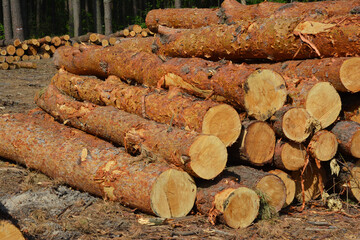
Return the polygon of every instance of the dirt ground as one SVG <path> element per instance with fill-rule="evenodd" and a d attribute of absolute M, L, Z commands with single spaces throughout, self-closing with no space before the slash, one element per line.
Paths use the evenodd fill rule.
<path fill-rule="evenodd" d="M 276 217 L 269 220 L 258 220 L 246 229 L 232 229 L 223 224 L 211 225 L 205 216 L 196 215 L 194 210 L 189 216 L 178 219 L 169 219 L 156 226 L 141 225 L 138 219 L 155 217 L 144 214 L 135 209 L 126 208 L 117 203 L 109 202 L 63 185 L 34 170 L 30 170 L 11 161 L 0 158 L 0 218 L 9 219 L 19 228 L 28 239 L 81 239 L 85 240 L 92 239 L 360 239 L 360 219 L 353 216 L 360 213 L 359 204 L 348 204 L 343 199 L 344 213 L 333 212 L 324 207 L 320 200 L 307 205 L 303 212 L 298 212 L 300 204 L 284 210 Z M 36 91 L 47 85 L 56 71 L 51 59 L 36 61 L 38 66 L 36 70 L 28 69 L 23 69 L 0 71 L 0 114 L 8 113 L 23 112 L 36 107 L 32 100 Z"/>

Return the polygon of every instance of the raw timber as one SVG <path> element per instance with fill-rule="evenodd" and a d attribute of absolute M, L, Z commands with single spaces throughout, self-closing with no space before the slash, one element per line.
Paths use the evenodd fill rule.
<path fill-rule="evenodd" d="M 165 162 L 152 160 L 143 156 L 133 157 L 126 153 L 120 148 L 115 147 L 110 143 L 75 129 L 63 125 L 57 122 L 50 116 L 41 110 L 34 110 L 27 114 L 5 114 L 0 117 L 1 140 L 0 156 L 38 170 L 53 178 L 77 188 L 105 198 L 110 200 L 117 201 L 145 212 L 168 218 L 184 216 L 192 209 L 195 199 L 196 187 L 191 177 L 185 172 L 171 168 Z"/>
<path fill-rule="evenodd" d="M 19 229 L 9 221 L 4 220 L 0 220 L 0 239 L 5 240 L 10 240 L 14 239 L 19 240 L 25 240 L 24 236 L 23 235 Z"/>
<path fill-rule="evenodd" d="M 225 59 L 239 61 L 243 61 L 247 59 L 265 59 L 273 61 L 282 61 L 294 59 L 301 59 L 321 57 L 336 57 L 355 56 L 360 54 L 360 38 L 358 34 L 360 31 L 360 16 L 350 16 L 339 16 L 317 21 L 307 21 L 300 18 L 273 17 L 237 22 L 231 25 L 215 25 L 194 29 L 182 29 L 170 34 L 164 34 L 157 38 L 155 42 L 157 54 L 175 57 L 200 57 L 214 60 Z M 165 27 L 159 26 L 158 30 L 160 35 Z"/>
<path fill-rule="evenodd" d="M 347 193 L 351 193 L 348 195 L 350 196 L 359 202 L 360 202 L 360 160 L 358 160 L 354 162 L 346 162 L 343 165 L 338 178 L 339 185 L 343 191 L 343 189 L 347 190 Z"/>
<path fill-rule="evenodd" d="M 337 152 L 338 148 L 338 143 L 337 138 L 334 133 L 331 132 L 326 130 L 323 130 L 316 132 L 312 137 L 308 145 L 308 151 L 313 158 L 322 161 L 328 161 L 334 158 Z"/>
<path fill-rule="evenodd" d="M 336 136 L 339 142 L 339 147 L 342 152 L 347 154 L 356 158 L 360 158 L 360 124 L 356 122 L 350 121 L 340 121 L 335 124 L 335 125 L 331 130 Z"/>
<path fill-rule="evenodd" d="M 225 145 L 217 137 L 210 135 L 203 135 L 198 133 L 186 131 L 163 124 L 158 123 L 144 119 L 136 115 L 121 111 L 111 106 L 99 106 L 89 103 L 76 101 L 60 92 L 55 86 L 49 85 L 47 89 L 39 93 L 35 98 L 36 104 L 60 121 L 89 133 L 121 145 L 134 154 L 138 152 L 154 159 L 164 159 L 169 163 L 182 168 L 193 175 L 205 179 L 212 179 L 222 172 L 225 167 L 227 159 L 227 153 Z"/>
<path fill-rule="evenodd" d="M 307 155 L 306 148 L 303 144 L 289 141 L 285 141 L 280 139 L 276 142 L 274 154 L 273 165 L 277 168 L 288 171 L 295 171 L 300 169 L 303 168 L 306 162 Z"/>
<path fill-rule="evenodd" d="M 236 141 L 240 134 L 241 128 L 241 124 L 239 116 L 235 109 L 228 105 L 224 104 L 220 104 L 210 100 L 200 100 L 179 91 L 175 88 L 168 92 L 160 90 L 156 90 L 139 86 L 131 86 L 122 82 L 119 78 L 112 75 L 105 82 L 98 79 L 83 76 L 79 76 L 69 73 L 61 68 L 58 73 L 53 77 L 52 82 L 63 92 L 79 100 L 85 100 L 100 105 L 110 105 L 127 112 L 135 114 L 151 120 L 176 126 L 187 130 L 196 131 L 201 133 L 214 135 L 220 138 L 226 146 L 230 145 Z"/>
<path fill-rule="evenodd" d="M 245 65 L 232 64 L 231 62 L 213 62 L 197 58 L 174 58 L 163 61 L 158 56 L 144 52 L 125 51 L 114 47 L 103 48 L 96 46 L 81 46 L 80 48 L 68 47 L 63 47 L 59 48 L 54 56 L 55 65 L 59 67 L 63 67 L 68 71 L 75 74 L 86 75 L 94 75 L 105 78 L 110 75 L 115 75 L 123 79 L 131 79 L 147 86 L 158 86 L 167 87 L 174 86 L 182 88 L 187 92 L 200 97 L 213 99 L 219 101 L 225 101 L 236 108 L 246 110 L 250 116 L 252 116 L 259 120 L 265 120 L 272 116 L 274 112 L 281 108 L 284 104 L 286 99 L 287 93 L 283 78 L 277 73 L 271 70 L 256 70 Z"/>
<path fill-rule="evenodd" d="M 295 197 L 296 188 L 296 184 L 294 180 L 292 179 L 290 175 L 283 171 L 278 169 L 274 169 L 274 170 L 269 171 L 269 173 L 276 175 L 284 182 L 286 189 L 286 199 L 283 207 L 286 207 L 290 205 L 293 201 Z"/>

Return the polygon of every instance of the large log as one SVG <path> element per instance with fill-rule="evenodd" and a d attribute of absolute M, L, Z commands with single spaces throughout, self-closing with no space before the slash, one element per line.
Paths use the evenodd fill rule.
<path fill-rule="evenodd" d="M 127 112 L 135 114 L 154 121 L 168 124 L 182 128 L 187 130 L 196 131 L 201 133 L 214 135 L 220 138 L 226 146 L 233 144 L 240 135 L 241 127 L 240 119 L 238 113 L 231 106 L 224 104 L 220 104 L 210 100 L 200 100 L 175 90 L 168 92 L 159 90 L 155 91 L 151 89 L 138 86 L 131 86 L 120 81 L 120 79 L 114 76 L 110 76 L 105 82 L 97 79 L 83 76 L 79 76 L 69 73 L 60 68 L 59 72 L 51 79 L 57 88 L 69 95 L 79 100 L 85 100 L 100 105 L 110 105 Z"/>
<path fill-rule="evenodd" d="M 316 132 L 312 137 L 308 145 L 308 151 L 312 157 L 318 160 L 323 161 L 328 161 L 332 159 L 333 159 L 337 152 L 338 146 L 337 138 L 336 138 L 335 134 L 329 131 L 325 130 L 321 130 L 321 131 Z"/>
<path fill-rule="evenodd" d="M 339 16 L 320 21 L 306 21 L 300 18 L 294 18 L 278 17 L 257 19 L 250 21 L 243 21 L 230 25 L 215 25 L 194 29 L 183 29 L 171 34 L 164 34 L 157 38 L 155 42 L 157 49 L 156 53 L 162 55 L 174 57 L 200 57 L 214 60 L 225 59 L 237 61 L 243 61 L 247 59 L 267 59 L 273 61 L 281 61 L 295 59 L 303 59 L 321 57 L 338 57 L 355 56 L 360 54 L 360 40 L 357 35 L 360 30 L 360 16 L 349 16 L 345 18 L 342 16 Z M 166 27 L 159 27 L 157 32 L 162 33 Z"/>
<path fill-rule="evenodd" d="M 296 188 L 296 184 L 294 180 L 292 179 L 290 175 L 283 171 L 278 169 L 274 169 L 274 170 L 269 171 L 269 173 L 276 175 L 281 178 L 281 179 L 284 183 L 286 187 L 286 199 L 283 207 L 286 207 L 290 205 L 293 201 L 295 197 Z"/>
<path fill-rule="evenodd" d="M 347 190 L 350 196 L 359 202 L 360 202 L 360 160 L 358 160 L 358 161 L 354 163 L 350 162 L 346 162 L 346 163 L 342 168 L 339 175 L 339 185 L 342 191 L 343 189 Z"/>
<path fill-rule="evenodd" d="M 282 107 L 286 99 L 287 93 L 283 78 L 278 74 L 271 70 L 255 70 L 244 65 L 239 65 L 230 63 L 212 62 L 197 58 L 186 59 L 182 58 L 174 58 L 163 62 L 158 56 L 144 52 L 125 51 L 115 47 L 102 48 L 97 46 L 81 46 L 80 48 L 66 47 L 60 47 L 54 56 L 54 62 L 59 67 L 63 67 L 68 71 L 76 74 L 89 75 L 95 75 L 101 77 L 105 77 L 109 75 L 115 75 L 123 79 L 132 79 L 142 84 L 149 86 L 156 86 L 160 85 L 165 87 L 174 86 L 179 87 L 194 95 L 206 98 L 211 98 L 220 101 L 224 101 L 239 109 L 246 110 L 249 115 L 261 120 L 265 120 L 272 116 L 274 112 Z"/>
<path fill-rule="evenodd" d="M 341 151 L 352 156 L 356 158 L 360 158 L 360 124 L 356 122 L 350 121 L 341 121 L 337 123 L 336 123 L 334 127 L 330 130 L 336 135 L 339 143 L 339 147 Z"/>
<path fill-rule="evenodd" d="M 357 94 L 343 94 L 342 96 L 343 108 L 342 108 L 344 116 L 344 120 L 357 122 L 360 123 L 360 93 L 355 93 Z"/>
<path fill-rule="evenodd" d="M 215 136 L 207 135 L 186 131 L 169 126 L 144 119 L 141 117 L 121 111 L 111 106 L 99 106 L 89 103 L 75 101 L 71 98 L 62 94 L 55 86 L 49 85 L 46 90 L 42 91 L 36 95 L 35 100 L 36 104 L 60 121 L 84 131 L 124 146 L 129 151 L 133 153 L 139 152 L 155 159 L 159 158 L 164 159 L 170 163 L 182 168 L 193 175 L 205 179 L 212 179 L 222 172 L 225 167 L 227 159 L 227 153 L 225 145 Z"/>
<path fill-rule="evenodd" d="M 24 236 L 23 235 L 20 230 L 9 221 L 4 220 L 0 220 L 0 239 L 5 240 L 25 240 Z"/>
<path fill-rule="evenodd" d="M 185 172 L 171 168 L 162 161 L 155 161 L 143 156 L 133 157 L 124 152 L 121 148 L 116 148 L 110 143 L 76 129 L 71 128 L 58 123 L 51 117 L 41 110 L 35 110 L 27 114 L 1 115 L 0 120 L 0 129 L 1 133 L 0 146 L 0 156 L 38 170 L 53 178 L 77 188 L 105 198 L 110 200 L 117 201 L 145 212 L 168 218 L 184 216 L 190 211 L 194 204 L 196 193 L 196 187 L 191 177 Z"/>
<path fill-rule="evenodd" d="M 289 171 L 295 171 L 300 169 L 304 166 L 306 161 L 307 155 L 306 149 L 303 144 L 289 141 L 290 142 L 283 141 L 279 139 L 276 144 L 275 146 L 274 157 L 273 163 L 276 168 L 278 168 Z"/>
<path fill-rule="evenodd" d="M 360 84 L 358 80 L 360 77 L 360 70 L 358 67 L 360 64 L 360 57 L 347 58 L 343 57 L 341 58 L 330 58 L 316 59 L 296 60 L 270 64 L 269 63 L 259 64 L 252 64 L 251 66 L 258 68 L 271 69 L 281 74 L 286 78 L 295 79 L 308 79 L 314 76 L 320 81 L 329 82 L 334 86 L 337 91 L 345 92 L 349 91 L 352 92 L 356 92 L 360 91 Z"/>

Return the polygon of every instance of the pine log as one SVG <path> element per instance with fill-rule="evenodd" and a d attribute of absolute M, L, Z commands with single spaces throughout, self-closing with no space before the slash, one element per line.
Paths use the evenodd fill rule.
<path fill-rule="evenodd" d="M 121 37 L 125 37 L 129 35 L 129 30 L 127 29 L 123 29 L 125 30 L 118 31 L 109 35 L 110 37 L 114 37 L 116 38 Z"/>
<path fill-rule="evenodd" d="M 164 159 L 170 163 L 183 169 L 194 176 L 206 179 L 212 179 L 222 172 L 225 167 L 227 159 L 227 153 L 225 145 L 215 136 L 207 135 L 186 131 L 169 126 L 144 119 L 141 117 L 121 111 L 111 106 L 99 106 L 89 103 L 75 101 L 71 98 L 62 94 L 55 86 L 49 85 L 45 91 L 39 92 L 35 98 L 36 104 L 50 114 L 60 121 L 77 128 L 123 146 L 130 152 L 134 153 L 142 153 L 155 159 L 157 158 Z"/>
<path fill-rule="evenodd" d="M 141 51 L 145 52 L 152 53 L 152 45 L 154 41 L 154 38 L 152 37 L 148 37 L 150 38 L 129 38 L 121 39 L 117 40 L 114 46 L 120 47 L 126 50 L 131 51 L 137 52 Z"/>
<path fill-rule="evenodd" d="M 7 54 L 7 52 L 5 48 L 1 49 L 0 53 L 2 56 L 6 56 Z"/>
<path fill-rule="evenodd" d="M 12 70 L 19 68 L 16 66 L 18 65 L 13 64 L 9 64 L 9 69 Z"/>
<path fill-rule="evenodd" d="M 174 58 L 164 62 L 156 55 L 143 52 L 126 51 L 117 47 L 81 46 L 79 49 L 71 47 L 63 47 L 59 48 L 54 56 L 55 65 L 59 67 L 63 67 L 68 71 L 76 74 L 87 75 L 95 75 L 101 77 L 105 77 L 109 75 L 115 75 L 123 79 L 132 79 L 147 86 L 156 86 L 160 85 L 165 87 L 174 86 L 179 87 L 194 95 L 205 98 L 211 98 L 220 101 L 225 101 L 236 108 L 246 110 L 249 115 L 254 117 L 259 120 L 265 120 L 272 116 L 274 112 L 282 107 L 286 99 L 287 93 L 283 78 L 278 74 L 271 70 L 255 70 L 244 65 L 238 65 L 230 63 L 212 62 L 197 58 L 186 59 L 182 58 Z"/>
<path fill-rule="evenodd" d="M 60 36 L 60 39 L 64 41 L 69 41 L 70 40 L 70 36 L 66 34 L 67 35 Z"/>
<path fill-rule="evenodd" d="M 193 206 L 196 194 L 196 185 L 188 174 L 180 170 L 172 169 L 162 161 L 155 161 L 143 156 L 133 157 L 124 152 L 121 148 L 117 148 L 105 141 L 85 133 L 79 130 L 68 127 L 56 122 L 50 116 L 39 110 L 35 110 L 28 114 L 1 115 L 0 120 L 1 139 L 0 144 L 0 156 L 17 162 L 31 168 L 36 169 L 53 178 L 77 188 L 113 201 L 118 201 L 128 206 L 133 207 L 145 212 L 168 218 L 185 216 Z"/>
<path fill-rule="evenodd" d="M 42 44 L 46 44 L 51 43 L 52 38 L 49 36 L 45 36 L 45 37 L 38 39 L 38 41 L 42 46 Z"/>
<path fill-rule="evenodd" d="M 21 57 L 19 56 L 14 56 L 14 61 L 17 62 L 21 60 Z"/>
<path fill-rule="evenodd" d="M 316 159 L 322 161 L 328 161 L 332 159 L 333 159 L 337 152 L 338 146 L 337 138 L 336 138 L 335 134 L 329 131 L 325 130 L 321 130 L 321 131 L 316 132 L 311 139 L 308 145 L 308 150 L 311 156 Z"/>
<path fill-rule="evenodd" d="M 21 40 L 19 39 L 4 39 L 0 40 L 0 46 L 3 47 L 7 46 L 8 45 L 14 45 L 16 47 L 20 45 L 21 45 Z"/>
<path fill-rule="evenodd" d="M 50 53 L 53 54 L 54 54 L 57 48 L 55 46 L 51 45 L 50 46 Z"/>
<path fill-rule="evenodd" d="M 109 41 L 107 39 L 103 39 L 101 42 L 101 45 L 104 47 L 109 46 Z"/>
<path fill-rule="evenodd" d="M 9 221 L 4 220 L 0 220 L 0 239 L 5 240 L 25 240 L 20 230 Z"/>
<path fill-rule="evenodd" d="M 287 90 L 293 106 L 302 107 L 306 109 L 308 113 L 312 116 L 314 120 L 313 125 L 317 130 L 326 128 L 336 121 L 340 113 L 342 105 L 340 95 L 336 90 L 330 83 L 326 82 L 319 82 L 316 78 L 306 79 L 290 79 L 284 78 L 286 81 Z"/>
<path fill-rule="evenodd" d="M 200 57 L 214 60 L 225 59 L 237 61 L 242 61 L 246 59 L 267 59 L 273 61 L 281 61 L 295 59 L 301 59 L 321 57 L 348 57 L 360 55 L 360 40 L 357 34 L 360 30 L 360 16 L 349 16 L 345 18 L 342 16 L 339 16 L 320 21 L 306 21 L 300 18 L 292 18 L 280 17 L 255 19 L 251 21 L 243 21 L 230 25 L 215 25 L 194 29 L 187 29 L 179 30 L 175 33 L 166 35 L 162 35 L 155 40 L 156 54 L 174 57 Z M 158 32 L 162 34 L 161 28 L 167 28 L 159 25 Z"/>
<path fill-rule="evenodd" d="M 1 63 L 5 62 L 5 58 L 6 60 L 5 56 L 0 56 L 0 63 Z"/>
<path fill-rule="evenodd" d="M 293 201 L 295 197 L 296 188 L 296 184 L 294 180 L 292 179 L 290 175 L 283 171 L 278 169 L 274 169 L 274 170 L 269 171 L 269 173 L 276 175 L 284 182 L 286 189 L 286 199 L 283 208 L 284 208 L 290 205 Z"/>
<path fill-rule="evenodd" d="M 228 174 L 234 178 L 235 177 L 240 184 L 249 188 L 252 189 L 261 191 L 266 197 L 270 206 L 274 207 L 274 208 L 278 213 L 284 205 L 286 198 L 286 187 L 283 181 L 277 176 L 263 171 L 248 167 L 244 166 L 236 166 L 230 167 L 225 169 L 224 174 Z"/>
<path fill-rule="evenodd" d="M 27 55 L 23 55 L 21 58 L 22 61 L 28 61 L 29 60 L 29 56 Z"/>
<path fill-rule="evenodd" d="M 278 140 L 275 147 L 273 164 L 277 168 L 289 171 L 295 171 L 300 169 L 304 166 L 306 161 L 307 155 L 306 149 L 303 144 L 289 141 L 289 142 Z"/>
<path fill-rule="evenodd" d="M 55 47 L 59 47 L 61 45 L 61 41 L 60 37 L 55 36 L 55 38 L 54 36 L 51 40 L 51 42 Z"/>
<path fill-rule="evenodd" d="M 28 62 L 22 61 L 20 62 L 14 62 L 13 64 L 17 66 L 18 68 L 22 68 L 35 69 L 37 68 L 37 64 L 34 62 Z"/>
<path fill-rule="evenodd" d="M 12 56 L 13 55 L 16 53 L 16 49 L 14 45 L 8 45 L 6 48 L 7 54 Z"/>
<path fill-rule="evenodd" d="M 45 52 L 46 53 L 40 54 L 41 59 L 49 59 L 51 57 L 49 53 Z"/>
<path fill-rule="evenodd" d="M 360 77 L 360 70 L 358 67 L 360 64 L 360 57 L 349 58 L 343 57 L 341 58 L 308 59 L 306 60 L 297 60 L 271 64 L 255 64 L 250 66 L 258 68 L 271 69 L 281 74 L 286 78 L 295 79 L 303 79 L 315 77 L 320 81 L 329 82 L 334 86 L 337 91 L 346 92 L 360 92 L 360 84 L 358 80 Z"/>
<path fill-rule="evenodd" d="M 10 64 L 14 62 L 14 56 L 6 56 L 6 62 Z"/>
<path fill-rule="evenodd" d="M 351 162 L 347 162 L 343 168 L 342 166 L 342 168 L 339 175 L 339 184 L 341 188 L 341 190 L 347 190 L 347 193 L 351 193 L 348 195 L 359 202 L 360 202 L 360 160 L 358 160 L 355 164 Z"/>
<path fill-rule="evenodd" d="M 360 158 L 360 124 L 356 122 L 350 121 L 341 121 L 337 123 L 336 123 L 334 127 L 330 130 L 336 135 L 336 139 L 337 138 L 339 143 L 339 147 L 341 151 L 352 156 L 356 158 Z"/>
<path fill-rule="evenodd" d="M 9 69 L 9 64 L 6 62 L 2 62 L 1 65 L 2 70 L 6 70 Z"/>
<path fill-rule="evenodd" d="M 179 127 L 184 129 L 217 136 L 227 147 L 236 141 L 240 134 L 241 128 L 241 123 L 238 113 L 231 106 L 224 104 L 220 104 L 210 100 L 201 100 L 185 94 L 173 89 L 169 92 L 163 91 L 155 91 L 151 89 L 142 87 L 130 86 L 120 81 L 120 79 L 114 76 L 110 76 L 105 82 L 97 79 L 71 74 L 60 68 L 58 73 L 53 77 L 52 81 L 60 90 L 73 97 L 79 100 L 85 100 L 100 105 L 109 105 L 125 111 L 154 121 L 168 124 Z"/>
<path fill-rule="evenodd" d="M 25 53 L 25 51 L 21 48 L 17 48 L 16 51 L 16 55 L 20 57 L 24 55 Z"/>
<path fill-rule="evenodd" d="M 243 186 L 232 177 L 216 177 L 213 181 L 201 182 L 197 183 L 198 189 L 197 195 L 195 203 L 198 211 L 203 214 L 209 216 L 215 215 L 215 220 L 217 217 L 220 221 L 224 221 L 229 226 L 233 228 L 244 228 L 250 225 L 255 220 L 258 215 L 260 204 L 259 198 L 255 191 Z"/>
<path fill-rule="evenodd" d="M 308 112 L 304 108 L 300 107 L 285 106 L 278 110 L 271 119 L 273 122 L 273 127 L 277 135 L 282 136 L 280 137 L 285 137 L 290 140 L 297 142 L 302 142 L 306 140 L 312 132 L 313 128 L 313 122 L 312 118 Z"/>
<path fill-rule="evenodd" d="M 101 40 L 105 38 L 105 35 L 95 33 L 91 33 L 89 37 L 90 42 L 97 44 L 101 43 Z"/>
<path fill-rule="evenodd" d="M 133 31 L 137 34 L 141 32 L 142 31 L 142 27 L 140 25 L 134 24 L 129 26 L 128 25 L 128 29 L 131 31 Z"/>
<path fill-rule="evenodd" d="M 232 159 L 239 162 L 244 161 L 250 164 L 257 166 L 262 166 L 272 162 L 274 154 L 275 144 L 276 139 L 274 130 L 266 122 L 253 120 L 249 121 L 244 120 L 242 124 L 243 124 L 242 131 L 238 140 L 231 148 L 229 153 Z"/>
<path fill-rule="evenodd" d="M 32 55 L 33 56 L 37 55 L 37 50 L 34 46 L 30 45 L 32 46 L 29 46 L 27 51 L 28 55 Z"/>
<path fill-rule="evenodd" d="M 88 42 L 89 40 L 89 38 L 92 33 L 91 32 L 87 32 L 89 33 L 83 35 L 71 38 L 70 40 L 72 43 L 77 42 Z"/>
<path fill-rule="evenodd" d="M 21 43 L 21 47 L 24 51 L 28 50 L 28 44 L 24 43 L 22 45 Z"/>

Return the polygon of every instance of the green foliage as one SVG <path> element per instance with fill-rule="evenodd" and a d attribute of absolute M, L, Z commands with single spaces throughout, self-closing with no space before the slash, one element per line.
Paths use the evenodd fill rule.
<path fill-rule="evenodd" d="M 259 190 L 256 190 L 256 192 L 260 199 L 260 206 L 259 210 L 258 219 L 263 220 L 267 220 L 278 217 L 278 214 L 274 208 L 274 207 L 269 205 L 268 200 L 268 196 L 263 192 Z"/>
<path fill-rule="evenodd" d="M 4 28 L 3 24 L 0 23 L 0 39 L 4 39 L 5 37 Z"/>

